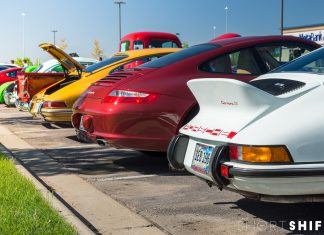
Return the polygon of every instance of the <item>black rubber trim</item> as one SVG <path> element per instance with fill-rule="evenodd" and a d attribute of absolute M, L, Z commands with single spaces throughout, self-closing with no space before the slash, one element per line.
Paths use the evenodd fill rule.
<path fill-rule="evenodd" d="M 185 168 L 183 162 L 179 163 L 181 162 L 176 161 L 175 156 L 175 150 L 178 142 L 180 138 L 182 138 L 186 136 L 187 135 L 180 134 L 175 136 L 171 139 L 171 140 L 168 147 L 167 152 L 167 158 L 171 166 L 176 169 L 180 170 Z M 186 151 L 186 150 L 187 149 L 183 150 Z M 188 144 L 186 147 L 187 148 Z M 189 137 L 188 138 L 189 140 Z"/>
<path fill-rule="evenodd" d="M 324 176 L 324 167 L 322 168 L 298 168 L 290 169 L 292 168 L 274 169 L 258 169 L 238 168 L 234 167 L 229 169 L 229 174 L 230 178 L 235 176 L 250 177 L 260 178 L 271 177 L 296 177 L 315 176 Z"/>
<path fill-rule="evenodd" d="M 215 154 L 215 156 L 212 163 L 212 167 L 211 168 L 212 172 L 211 172 L 214 179 L 216 183 L 219 188 L 223 188 L 224 186 L 229 184 L 228 180 L 221 176 L 219 170 L 221 165 L 221 161 L 223 156 L 224 151 L 226 151 L 226 147 L 228 146 L 220 146 Z"/>

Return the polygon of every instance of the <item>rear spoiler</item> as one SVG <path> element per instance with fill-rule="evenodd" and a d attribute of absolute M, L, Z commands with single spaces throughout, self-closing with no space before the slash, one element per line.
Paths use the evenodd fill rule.
<path fill-rule="evenodd" d="M 278 98 L 251 85 L 240 81 L 226 78 L 204 78 L 188 81 L 188 86 L 198 102 L 200 109 L 198 114 L 188 124 L 181 128 L 180 133 L 187 134 L 200 138 L 204 138 L 218 140 L 232 138 L 241 130 L 252 122 L 286 103 L 289 99 Z"/>

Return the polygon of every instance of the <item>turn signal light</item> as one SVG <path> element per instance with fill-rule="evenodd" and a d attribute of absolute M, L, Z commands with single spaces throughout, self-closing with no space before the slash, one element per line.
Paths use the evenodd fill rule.
<path fill-rule="evenodd" d="M 66 102 L 60 101 L 46 101 L 44 102 L 42 107 L 45 108 L 65 108 L 68 106 L 64 103 Z"/>
<path fill-rule="evenodd" d="M 150 103 L 157 99 L 159 95 L 157 94 L 140 92 L 136 91 L 124 90 L 113 90 L 113 91 L 109 93 L 108 97 L 103 101 L 106 103 L 114 103 L 112 104 L 125 103 L 144 104 Z"/>
<path fill-rule="evenodd" d="M 248 162 L 271 163 L 278 163 L 291 162 L 290 154 L 289 153 L 286 147 L 282 146 L 278 146 L 274 147 L 270 146 L 248 146 L 230 145 L 229 149 L 230 151 L 230 159 L 235 160 L 239 160 Z"/>

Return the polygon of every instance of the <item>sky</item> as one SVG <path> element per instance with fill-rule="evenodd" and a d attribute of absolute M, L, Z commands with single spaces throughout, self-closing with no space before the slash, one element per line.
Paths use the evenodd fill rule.
<path fill-rule="evenodd" d="M 51 57 L 37 46 L 41 43 L 46 42 L 54 43 L 52 30 L 57 30 L 56 37 L 57 45 L 61 39 L 65 39 L 68 45 L 66 52 L 75 52 L 84 57 L 93 57 L 91 53 L 95 39 L 99 41 L 105 55 L 109 56 L 118 50 L 119 30 L 118 5 L 114 4 L 114 0 L 0 0 L 1 4 L 0 12 L 2 24 L 2 31 L 0 35 L 0 62 L 7 62 L 11 59 L 23 56 L 23 40 L 25 47 L 25 55 L 35 61 L 37 57 L 43 62 Z M 187 41 L 190 46 L 208 41 L 214 37 L 225 33 L 226 15 L 225 6 L 228 6 L 227 14 L 228 32 L 238 33 L 244 36 L 255 35 L 273 35 L 280 34 L 280 0 L 125 0 L 126 4 L 122 4 L 122 35 L 138 31 L 157 31 L 175 33 L 179 33 L 181 41 Z M 284 27 L 290 27 L 304 25 L 324 23 L 324 0 L 284 0 Z M 23 24 L 24 28 L 25 41 L 23 39 Z"/>

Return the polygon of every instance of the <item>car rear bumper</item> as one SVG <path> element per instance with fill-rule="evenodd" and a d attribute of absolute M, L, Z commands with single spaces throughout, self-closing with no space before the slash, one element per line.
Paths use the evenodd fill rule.
<path fill-rule="evenodd" d="M 23 111 L 29 111 L 29 104 L 25 102 L 22 102 L 17 99 L 16 98 L 15 105 L 16 106 L 18 110 Z"/>
<path fill-rule="evenodd" d="M 45 121 L 52 122 L 71 122 L 72 109 L 70 108 L 59 109 L 55 108 L 49 109 L 51 108 L 42 108 L 41 110 L 41 114 Z"/>
<path fill-rule="evenodd" d="M 183 168 L 206 181 L 209 185 L 213 184 L 220 188 L 224 188 L 258 200 L 278 202 L 299 202 L 324 201 L 324 163 L 301 163 L 279 164 L 257 164 L 241 162 L 226 161 L 222 156 L 222 149 L 226 149 L 226 146 L 216 143 L 218 149 L 210 160 L 208 173 L 203 173 L 196 170 L 192 167 L 193 157 L 192 151 L 193 147 L 197 142 L 184 135 L 180 135 L 173 138 L 169 146 L 168 153 L 168 159 L 171 165 L 178 170 Z M 226 166 L 228 170 L 228 175 L 222 175 L 221 166 Z"/>
<path fill-rule="evenodd" d="M 177 122 L 172 119 L 175 115 L 169 115 L 166 113 L 157 113 L 145 111 L 141 112 L 137 110 L 130 110 L 126 108 L 112 109 L 108 106 L 102 108 L 102 111 L 98 111 L 99 108 L 91 108 L 96 107 L 95 104 L 89 105 L 87 110 L 74 110 L 72 117 L 73 126 L 79 130 L 79 128 L 81 117 L 86 117 L 85 130 L 91 139 L 99 139 L 107 141 L 112 146 L 120 148 L 128 148 L 143 151 L 154 151 L 165 152 L 172 136 L 176 133 L 177 127 Z M 134 109 L 137 107 L 130 107 Z"/>
<path fill-rule="evenodd" d="M 228 166 L 229 170 L 229 174 L 228 179 L 230 183 L 226 186 L 241 191 L 247 191 L 252 193 L 275 196 L 286 195 L 286 196 L 323 194 L 324 196 L 324 163 L 320 164 L 319 163 L 313 164 L 301 164 L 279 165 L 259 165 L 239 163 L 230 162 L 226 162 L 222 165 Z"/>

